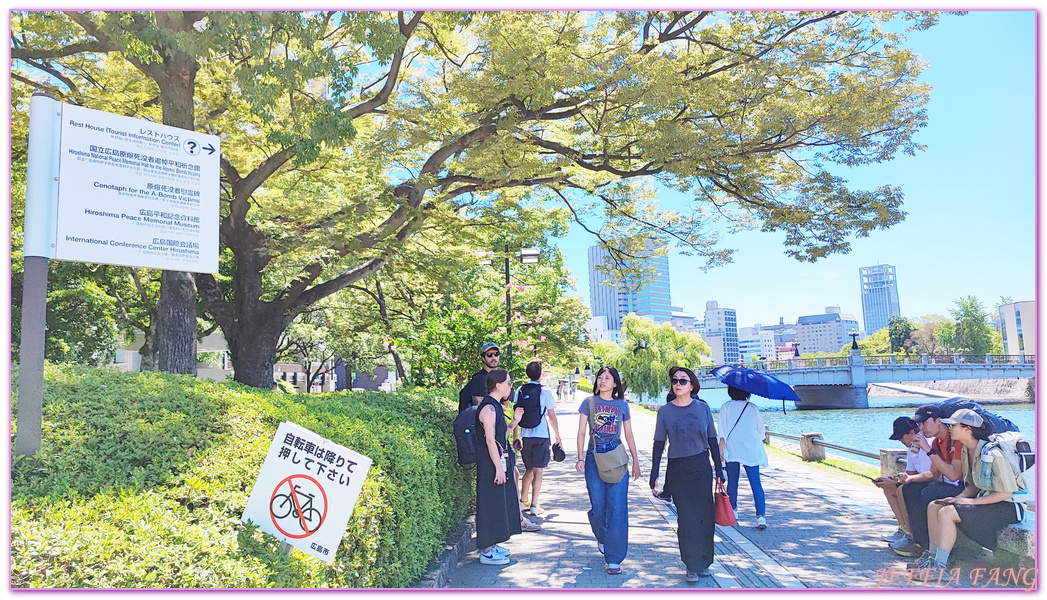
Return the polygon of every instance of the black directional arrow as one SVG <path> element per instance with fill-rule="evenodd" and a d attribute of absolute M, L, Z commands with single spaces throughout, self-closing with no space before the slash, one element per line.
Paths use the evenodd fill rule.
<path fill-rule="evenodd" d="M 212 145 L 208 144 L 208 146 L 201 148 L 207 150 L 208 150 L 210 156 L 214 153 L 215 149 Z"/>

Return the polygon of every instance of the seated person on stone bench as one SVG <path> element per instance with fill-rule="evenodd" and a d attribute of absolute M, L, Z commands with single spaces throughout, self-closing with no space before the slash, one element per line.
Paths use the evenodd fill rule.
<path fill-rule="evenodd" d="M 927 508 L 930 543 L 929 550 L 908 567 L 918 569 L 946 569 L 950 553 L 956 541 L 958 530 L 986 548 L 995 549 L 999 532 L 1008 525 L 1021 521 L 1025 513 L 1024 504 L 1014 501 L 1012 494 L 1025 488 L 1025 484 L 1021 474 L 1015 472 L 1001 448 L 995 447 L 990 450 L 987 458 L 981 455 L 993 427 L 972 409 L 961 409 L 942 421 L 949 426 L 953 439 L 961 444 L 961 458 L 964 487 L 960 494 L 931 503 Z"/>
<path fill-rule="evenodd" d="M 919 424 L 921 432 L 914 437 L 914 444 L 926 452 L 931 461 L 931 468 L 912 477 L 900 473 L 904 503 L 912 536 L 890 544 L 891 549 L 897 554 L 908 557 L 919 556 L 929 545 L 927 518 L 927 505 L 935 500 L 957 495 L 963 488 L 960 482 L 962 471 L 960 463 L 960 445 L 952 440 L 948 426 L 941 422 L 941 412 L 939 406 L 930 404 L 921 406 L 916 410 L 913 420 Z"/>
<path fill-rule="evenodd" d="M 910 478 L 931 469 L 931 462 L 925 451 L 913 442 L 920 431 L 919 425 L 911 418 L 903 416 L 897 418 L 893 424 L 893 432 L 889 439 L 899 441 L 911 451 L 907 453 L 905 474 Z M 889 543 L 897 543 L 908 537 L 908 541 L 902 542 L 903 546 L 912 541 L 912 535 L 902 493 L 903 483 L 896 477 L 881 477 L 873 480 L 874 484 L 882 490 L 898 522 L 898 528 L 895 533 L 882 536 L 883 540 Z"/>

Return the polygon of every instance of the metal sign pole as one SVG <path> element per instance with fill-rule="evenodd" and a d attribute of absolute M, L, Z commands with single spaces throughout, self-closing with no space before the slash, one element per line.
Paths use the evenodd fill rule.
<path fill-rule="evenodd" d="M 44 353 L 48 258 L 36 256 L 25 256 L 21 329 L 19 384 L 17 411 L 17 432 L 14 450 L 15 455 L 33 455 L 40 449 L 42 432 L 42 409 L 44 385 Z"/>

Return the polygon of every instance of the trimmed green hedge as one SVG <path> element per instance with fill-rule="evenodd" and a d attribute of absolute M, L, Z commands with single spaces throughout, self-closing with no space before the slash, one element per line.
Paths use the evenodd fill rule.
<path fill-rule="evenodd" d="M 12 458 L 12 587 L 402 587 L 409 584 L 441 550 L 446 535 L 474 505 L 474 475 L 457 467 L 451 426 L 458 397 L 448 390 L 401 393 L 342 392 L 325 394 L 293 395 L 160 373 L 124 373 L 65 366 L 47 366 L 42 449 L 36 456 Z M 278 424 L 288 420 L 374 459 L 373 464 L 332 566 L 297 551 L 283 556 L 275 539 L 239 521 Z"/>

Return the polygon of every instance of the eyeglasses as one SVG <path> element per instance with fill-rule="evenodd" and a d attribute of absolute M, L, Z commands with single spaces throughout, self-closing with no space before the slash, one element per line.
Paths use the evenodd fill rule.
<path fill-rule="evenodd" d="M 501 354 L 500 353 L 499 351 L 492 351 L 490 352 L 485 353 L 486 358 L 487 357 L 497 357 Z"/>
<path fill-rule="evenodd" d="M 678 379 L 674 378 L 672 379 L 671 380 L 672 384 L 677 385 L 686 385 L 690 383 L 690 380 L 686 378 Z"/>

